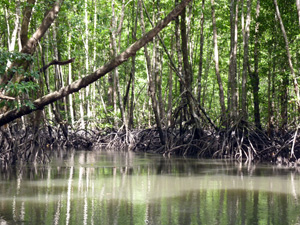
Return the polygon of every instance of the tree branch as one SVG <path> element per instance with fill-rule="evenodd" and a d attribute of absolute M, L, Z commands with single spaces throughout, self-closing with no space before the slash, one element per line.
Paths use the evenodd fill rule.
<path fill-rule="evenodd" d="M 46 69 L 52 65 L 64 65 L 74 62 L 75 58 L 71 58 L 71 59 L 64 61 L 53 60 L 49 63 L 42 67 L 39 71 L 41 73 L 46 71 Z"/>
<path fill-rule="evenodd" d="M 180 4 L 171 11 L 162 21 L 158 22 L 157 26 L 144 35 L 137 41 L 129 47 L 123 52 L 105 65 L 100 68 L 94 72 L 74 82 L 69 85 L 64 87 L 59 90 L 44 96 L 38 99 L 33 102 L 35 107 L 31 108 L 27 106 L 23 106 L 18 109 L 12 110 L 0 115 L 0 126 L 10 122 L 24 115 L 29 114 L 34 111 L 43 109 L 47 105 L 60 99 L 72 93 L 77 92 L 81 89 L 96 81 L 112 70 L 126 61 L 132 56 L 136 54 L 137 51 L 149 42 L 164 28 L 173 20 L 177 17 L 188 4 L 192 0 L 183 0 Z"/>
<path fill-rule="evenodd" d="M 15 100 L 15 98 L 13 97 L 3 95 L 0 91 L 0 99 L 9 100 Z"/>

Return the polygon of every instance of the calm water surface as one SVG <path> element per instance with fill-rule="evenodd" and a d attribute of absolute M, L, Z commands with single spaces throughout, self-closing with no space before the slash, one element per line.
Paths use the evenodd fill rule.
<path fill-rule="evenodd" d="M 122 224 L 211 224 L 300 224 L 300 175 L 295 171 L 268 165 L 258 165 L 252 166 L 217 160 L 207 160 L 176 158 L 164 158 L 159 155 L 111 152 L 80 152 L 70 152 L 55 156 L 49 165 L 43 165 L 29 166 L 0 172 L 0 224 Z"/>

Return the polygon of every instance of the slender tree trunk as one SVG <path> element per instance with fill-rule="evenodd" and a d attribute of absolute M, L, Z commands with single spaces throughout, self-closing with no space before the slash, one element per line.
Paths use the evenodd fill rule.
<path fill-rule="evenodd" d="M 282 84 L 280 90 L 280 103 L 281 107 L 280 110 L 281 122 L 280 129 L 283 134 L 285 134 L 287 130 L 288 120 L 288 90 L 289 80 L 288 75 L 285 74 L 285 71 L 282 71 Z"/>
<path fill-rule="evenodd" d="M 251 80 L 253 91 L 254 111 L 254 113 L 255 125 L 257 129 L 261 130 L 260 110 L 259 91 L 259 73 L 258 69 L 259 59 L 259 28 L 260 24 L 258 18 L 259 20 L 260 10 L 260 0 L 257 0 L 256 11 L 256 21 L 254 39 L 254 73 L 250 72 Z"/>
<path fill-rule="evenodd" d="M 53 46 L 53 56 L 54 60 L 56 60 L 60 61 L 59 52 L 58 54 L 57 37 L 56 25 L 55 22 L 52 30 Z M 56 64 L 57 65 L 54 65 L 55 74 L 54 79 L 55 77 L 55 90 L 59 90 L 62 87 L 60 82 L 61 82 L 60 78 L 60 74 L 61 70 L 60 65 Z M 56 106 L 58 106 L 60 101 L 57 101 L 56 104 Z"/>
<path fill-rule="evenodd" d="M 68 80 L 66 79 L 65 78 L 64 70 L 61 69 L 63 68 L 60 68 L 60 72 L 61 86 L 60 88 L 65 86 L 65 80 Z M 65 115 L 69 115 L 68 114 L 68 109 L 67 105 L 68 107 L 67 100 L 68 102 L 67 97 L 64 97 L 62 101 L 63 105 L 63 108 Z M 67 116 L 66 117 L 65 119 L 67 120 Z"/>
<path fill-rule="evenodd" d="M 212 60 L 212 56 L 214 51 L 208 47 L 207 49 L 206 56 L 206 63 L 204 71 L 204 85 L 203 89 L 201 106 L 204 107 L 205 107 L 206 99 L 207 86 L 208 86 L 207 84 L 209 72 L 210 71 L 210 67 Z M 207 45 L 208 46 L 210 46 L 209 41 Z"/>
<path fill-rule="evenodd" d="M 232 109 L 232 98 L 231 94 L 232 84 L 232 59 L 234 40 L 234 6 L 235 0 L 231 0 L 230 3 L 230 53 L 229 64 L 228 83 L 227 94 L 227 98 L 228 112 L 229 110 L 228 116 L 229 118 L 227 119 L 232 119 L 230 118 L 231 116 L 230 112 Z"/>
<path fill-rule="evenodd" d="M 296 0 L 297 11 L 298 15 L 299 25 L 299 29 L 300 27 L 300 0 Z"/>
<path fill-rule="evenodd" d="M 154 68 L 155 66 L 155 75 L 154 75 L 156 82 L 156 89 L 155 93 L 157 93 L 158 109 L 161 121 L 164 117 L 164 111 L 162 95 L 162 80 L 161 69 L 163 62 L 163 58 L 159 55 L 161 55 L 159 49 L 159 41 L 157 37 L 155 40 L 156 44 L 155 45 L 156 51 L 155 49 L 156 54 Z"/>
<path fill-rule="evenodd" d="M 96 57 L 97 55 L 96 39 L 97 35 L 97 0 L 94 0 L 93 5 L 94 3 L 94 13 L 93 36 L 94 45 L 93 48 L 93 68 L 92 66 L 94 72 L 95 71 L 97 67 Z M 95 117 L 95 111 L 96 113 L 95 106 L 96 105 L 94 102 L 96 99 L 96 83 L 92 83 L 94 84 L 91 84 L 91 90 L 92 94 L 91 95 L 92 99 L 91 103 L 91 115 L 94 119 Z M 101 99 L 103 99 L 101 93 L 99 93 Z"/>
<path fill-rule="evenodd" d="M 194 24 L 194 21 L 192 20 L 193 12 L 193 8 L 194 0 L 186 9 L 186 28 L 187 44 L 189 67 L 190 73 L 190 77 L 191 91 L 192 89 L 192 85 L 194 80 L 193 75 L 193 54 L 195 46 L 196 46 L 195 41 L 196 40 L 193 40 L 194 35 L 193 34 L 191 31 L 191 26 L 195 25 Z"/>
<path fill-rule="evenodd" d="M 129 115 L 128 124 L 128 128 L 131 129 L 134 127 L 134 110 L 135 88 L 135 56 L 132 57 L 132 61 L 131 74 L 132 78 L 131 93 Z M 136 13 L 135 10 L 135 1 L 133 1 L 132 16 L 132 17 L 136 19 L 133 20 L 134 27 L 132 29 L 132 38 L 135 42 L 137 40 L 136 36 L 137 28 L 137 22 L 139 13 L 138 4 L 136 7 Z M 135 13 L 135 17 L 134 15 Z"/>
<path fill-rule="evenodd" d="M 182 66 L 183 68 L 182 57 L 182 53 L 180 41 L 180 24 L 179 17 L 178 17 L 176 18 L 175 19 L 175 35 L 176 49 L 178 65 L 178 71 L 180 75 L 180 79 L 183 79 L 183 71 Z M 184 92 L 183 91 L 183 86 L 180 82 L 179 88 L 180 93 Z M 178 0 L 175 0 L 175 6 L 179 5 L 178 4 Z"/>
<path fill-rule="evenodd" d="M 215 15 L 215 11 L 214 0 L 211 0 L 211 6 L 213 29 L 213 38 L 214 52 L 215 70 L 218 83 L 219 87 L 219 98 L 221 109 L 222 116 L 221 119 L 224 123 L 224 121 L 226 114 L 225 102 L 224 95 L 224 91 L 222 81 L 220 74 L 219 65 L 219 57 L 218 48 L 217 35 L 217 31 Z"/>
<path fill-rule="evenodd" d="M 273 54 L 271 50 L 269 53 L 269 59 L 271 59 L 269 63 L 268 80 L 268 133 L 269 137 L 273 137 L 274 125 L 274 97 L 273 82 L 275 71 L 275 57 L 273 57 Z"/>
<path fill-rule="evenodd" d="M 109 105 L 112 109 L 114 105 L 113 88 L 114 90 L 113 76 L 113 72 L 110 72 L 108 76 L 108 85 L 109 83 L 108 92 L 108 107 Z"/>
<path fill-rule="evenodd" d="M 191 70 L 189 61 L 188 44 L 187 32 L 186 25 L 186 16 L 185 9 L 184 9 L 181 15 L 181 21 L 180 25 L 181 33 L 181 47 L 183 60 L 184 78 L 185 84 L 188 90 L 190 91 L 192 90 L 191 83 Z"/>
<path fill-rule="evenodd" d="M 20 1 L 18 0 L 16 2 L 16 16 L 14 26 L 14 28 L 11 35 L 9 34 L 8 44 L 8 48 L 9 52 L 10 52 L 14 51 L 16 43 L 17 37 L 17 32 L 19 27 L 20 21 Z M 9 28 L 9 25 L 8 26 Z M 9 68 L 9 65 L 8 66 Z"/>
<path fill-rule="evenodd" d="M 84 7 L 84 11 L 85 15 L 84 19 L 85 27 L 85 34 L 83 37 L 84 46 L 85 50 L 85 73 L 88 74 L 89 72 L 89 37 L 90 39 L 89 30 L 88 23 L 89 25 L 88 14 L 88 2 L 89 1 L 85 0 Z M 87 117 L 89 120 L 91 117 L 91 107 L 92 97 L 90 94 L 90 88 L 88 85 L 85 90 L 86 107 Z"/>
<path fill-rule="evenodd" d="M 184 8 L 181 14 L 181 21 L 180 25 L 181 31 L 181 40 L 182 46 L 181 44 L 182 51 L 184 74 L 184 87 L 183 91 L 185 91 L 185 93 L 183 96 L 183 102 L 186 103 L 185 110 L 185 116 L 184 120 L 191 119 L 195 122 L 196 127 L 195 138 L 196 138 L 200 137 L 201 129 L 200 119 L 193 99 L 192 92 L 192 76 L 191 67 L 189 62 L 188 45 L 187 33 L 186 25 L 185 10 Z M 190 111 L 188 112 L 188 106 Z"/>
<path fill-rule="evenodd" d="M 119 26 L 117 27 L 116 21 L 115 8 L 115 4 L 114 0 L 112 2 L 112 23 L 111 36 L 113 51 L 113 56 L 116 57 L 119 51 L 120 47 L 120 42 L 122 26 L 123 24 L 124 14 L 125 0 L 123 0 L 122 4 L 122 8 L 120 17 Z M 115 97 L 115 105 L 117 97 L 119 101 L 119 107 L 121 114 L 122 120 L 125 126 L 128 127 L 128 125 L 125 114 L 123 102 L 120 91 L 119 76 L 119 72 L 117 67 L 114 71 L 114 75 Z M 117 39 L 119 36 L 119 43 L 117 47 Z"/>
<path fill-rule="evenodd" d="M 66 125 L 64 124 L 59 111 L 59 109 L 54 103 L 56 102 L 50 102 L 49 109 L 49 116 L 50 120 L 54 118 L 56 122 L 61 128 L 65 137 L 67 138 L 68 136 L 68 130 Z M 46 87 L 48 94 L 52 92 L 51 91 L 49 80 L 49 75 L 48 70 L 43 70 L 44 75 L 44 79 Z M 37 110 L 39 112 L 36 114 L 36 119 L 33 120 L 38 120 L 40 119 L 37 119 L 41 117 L 41 111 L 40 113 L 39 111 L 43 109 L 43 107 Z M 45 60 L 44 53 L 45 51 L 42 51 L 42 62 L 44 68 L 45 66 Z M 53 32 L 54 36 L 53 40 L 56 40 L 55 33 L 55 28 L 54 26 Z M 55 48 L 57 47 L 54 47 L 54 54 L 57 54 L 57 50 Z M 48 56 L 47 54 L 46 57 L 47 62 L 48 60 Z M 46 35 L 46 39 L 47 37 L 49 35 Z M 48 55 L 48 51 L 46 51 L 46 52 Z M 56 44 L 53 45 L 56 46 Z M 55 77 L 57 75 L 56 73 Z M 48 50 L 48 46 L 47 49 Z"/>
<path fill-rule="evenodd" d="M 80 104 L 79 102 L 80 116 L 80 127 L 81 129 L 85 129 L 85 125 L 84 112 L 84 108 L 83 104 L 84 100 L 84 95 L 85 95 L 83 90 L 82 90 L 78 92 L 79 98 L 79 100 Z"/>
<path fill-rule="evenodd" d="M 55 70 L 55 90 L 58 90 L 65 86 L 62 68 L 61 67 L 59 64 L 55 64 L 54 66 Z M 54 60 L 61 61 L 58 43 L 57 38 L 57 27 L 55 23 L 54 24 L 52 31 L 53 29 L 53 46 Z M 67 105 L 66 98 L 64 98 L 56 102 L 56 108 L 55 108 L 57 112 L 55 113 L 59 114 L 59 117 L 60 123 L 62 119 L 63 120 L 62 116 L 60 112 L 64 110 L 64 114 L 67 114 Z"/>
<path fill-rule="evenodd" d="M 147 45 L 145 45 L 144 48 L 145 55 L 146 59 L 147 67 L 148 78 L 149 86 L 148 91 L 151 98 L 152 108 L 154 113 L 155 119 L 159 134 L 161 143 L 164 145 L 165 143 L 165 138 L 162 129 L 161 119 L 158 110 L 158 106 L 159 108 L 155 94 L 155 85 L 153 79 L 153 73 L 151 67 L 151 62 L 149 54 L 147 49 Z M 143 9 L 142 5 L 141 0 L 139 0 L 140 15 L 141 17 L 140 19 L 143 36 L 145 33 L 145 27 L 144 22 Z"/>
<path fill-rule="evenodd" d="M 238 101 L 237 82 L 237 52 L 238 30 L 238 18 L 239 0 L 232 0 L 230 8 L 231 8 L 231 42 L 230 61 L 229 68 L 228 89 L 228 97 L 229 95 L 228 101 L 230 120 L 231 123 L 236 123 L 238 115 L 238 109 L 237 105 Z"/>
<path fill-rule="evenodd" d="M 236 3 L 235 15 L 234 32 L 234 36 L 233 55 L 233 59 L 232 61 L 233 65 L 232 84 L 232 90 L 231 88 L 232 94 L 232 103 L 233 107 L 232 110 L 233 121 L 236 122 L 238 118 L 238 97 L 237 78 L 237 54 L 238 30 L 238 21 L 239 5 L 239 1 L 241 0 L 237 0 Z"/>
<path fill-rule="evenodd" d="M 201 104 L 201 89 L 202 85 L 201 84 L 202 80 L 203 64 L 203 56 L 204 38 L 204 16 L 205 4 L 205 0 L 202 0 L 202 12 L 200 22 L 200 48 L 199 63 L 198 74 L 197 99 L 199 104 Z"/>
<path fill-rule="evenodd" d="M 283 36 L 284 38 L 286 51 L 287 53 L 288 62 L 290 69 L 290 70 L 294 84 L 294 89 L 296 100 L 296 104 L 298 108 L 298 113 L 300 113 L 300 95 L 299 88 L 296 75 L 293 66 L 291 54 L 289 48 L 289 42 L 286 33 L 285 29 L 281 16 L 277 2 L 277 0 L 274 0 L 275 10 L 276 10 L 276 14 L 278 18 Z"/>
<path fill-rule="evenodd" d="M 186 9 L 184 9 L 181 14 L 180 26 L 181 42 L 181 48 L 183 64 L 183 76 L 184 84 L 181 93 L 185 92 L 182 96 L 182 102 L 184 106 L 185 104 L 183 118 L 184 121 L 188 121 L 189 119 L 188 106 L 187 108 L 189 101 L 188 102 L 189 95 L 188 97 L 189 93 L 188 92 L 192 93 L 191 80 L 191 73 L 189 61 L 188 46 L 187 32 L 186 25 Z"/>
<path fill-rule="evenodd" d="M 73 128 L 74 125 L 74 116 L 73 101 L 73 97 L 71 93 L 69 96 L 69 111 L 71 119 L 71 124 Z M 68 67 L 68 84 L 70 85 L 72 82 L 72 64 L 70 63 Z M 68 57 L 71 58 L 71 31 L 69 34 L 68 40 L 69 38 L 68 43 L 69 41 L 68 50 Z"/>
<path fill-rule="evenodd" d="M 6 17 L 5 15 L 7 25 L 8 37 L 8 50 L 9 52 L 13 52 L 15 49 L 16 42 L 17 38 L 17 33 L 19 28 L 20 22 L 20 2 L 21 1 L 17 0 L 15 4 L 16 4 L 16 17 L 15 19 L 14 26 L 13 30 L 11 34 L 10 33 L 9 17 L 7 8 L 3 9 L 5 10 Z M 9 68 L 11 64 L 11 61 L 8 61 L 7 66 L 7 68 Z"/>
<path fill-rule="evenodd" d="M 168 85 L 169 88 L 168 93 L 168 99 L 167 116 L 167 123 L 169 127 L 171 126 L 172 122 L 172 108 L 173 90 L 173 72 L 171 66 L 169 66 L 169 70 Z M 171 56 L 173 59 L 174 51 L 174 39 L 172 36 L 171 41 Z"/>
<path fill-rule="evenodd" d="M 275 57 L 271 57 L 273 63 L 272 64 L 272 71 L 270 75 L 269 74 L 270 78 L 270 91 L 269 112 L 269 122 L 268 127 L 269 131 L 269 135 L 272 137 L 274 133 L 274 129 L 275 119 L 274 115 L 275 103 L 275 97 L 276 99 L 275 92 L 275 76 L 274 78 L 276 67 L 276 59 Z M 276 49 L 276 44 L 274 47 L 274 53 Z"/>
<path fill-rule="evenodd" d="M 244 34 L 244 54 L 243 63 L 242 82 L 242 106 L 241 104 L 242 116 L 243 120 L 247 120 L 247 82 L 248 72 L 247 74 L 249 63 L 249 40 L 250 32 L 251 12 L 251 8 L 252 0 L 247 0 L 247 12 L 245 29 Z"/>
<path fill-rule="evenodd" d="M 49 55 L 48 57 L 49 50 L 49 46 L 47 43 L 45 51 L 44 49 L 42 53 L 42 59 L 43 67 L 46 64 L 45 61 L 48 62 L 49 60 Z M 51 91 L 49 84 L 49 71 L 47 70 L 45 71 L 44 72 L 44 78 L 48 93 L 48 94 L 52 92 Z M 48 107 L 49 119 L 52 120 L 53 120 L 54 117 L 52 111 L 52 107 L 53 103 L 51 104 L 49 104 Z M 45 47 L 45 43 L 47 41 L 49 41 L 49 32 L 47 32 L 45 36 L 45 42 L 44 41 L 43 43 L 43 47 Z M 43 55 L 46 53 L 46 56 Z"/>
<path fill-rule="evenodd" d="M 114 78 L 114 72 L 110 72 L 108 76 L 108 85 L 109 83 L 108 92 L 108 106 L 112 108 L 111 109 L 114 113 L 115 111 L 115 100 L 114 95 L 115 91 Z M 113 51 L 112 42 L 111 40 L 109 44 L 110 46 L 110 56 L 113 57 Z"/>

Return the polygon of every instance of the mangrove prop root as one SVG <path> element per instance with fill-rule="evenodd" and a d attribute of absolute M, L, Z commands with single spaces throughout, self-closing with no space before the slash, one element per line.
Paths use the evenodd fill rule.
<path fill-rule="evenodd" d="M 174 155 L 191 156 L 215 158 L 228 158 L 240 161 L 254 161 L 283 162 L 284 158 L 286 163 L 293 164 L 300 164 L 300 132 L 291 131 L 283 135 L 280 132 L 271 138 L 263 131 L 259 131 L 254 127 L 237 124 L 230 129 L 217 130 L 203 130 L 200 137 L 195 135 L 195 128 L 179 130 L 180 129 L 165 129 L 164 133 L 166 137 L 166 143 L 163 147 L 159 140 L 159 135 L 157 129 L 133 130 L 129 131 L 130 139 L 128 145 L 125 141 L 128 134 L 124 131 L 112 132 L 108 135 L 100 136 L 94 144 L 94 148 L 101 146 L 102 148 L 116 150 L 129 150 L 139 152 L 143 152 L 158 153 L 166 155 Z"/>
<path fill-rule="evenodd" d="M 12 125 L 7 128 L 1 128 L 0 133 L 0 165 L 7 165 L 15 164 L 20 161 L 44 163 L 49 161 L 51 153 L 62 149 L 73 148 L 83 150 L 87 149 L 100 150 L 98 149 L 158 153 L 166 156 L 175 155 L 217 158 L 228 158 L 240 161 L 264 161 L 275 162 L 288 165 L 300 165 L 300 132 L 292 131 L 286 132 L 285 134 L 277 133 L 270 138 L 266 133 L 248 125 L 237 124 L 229 129 L 212 130 L 208 129 L 204 129 L 199 132 L 194 126 L 184 127 L 181 129 L 171 128 L 163 130 L 166 140 L 166 144 L 162 145 L 160 141 L 158 130 L 154 128 L 139 130 L 116 130 L 112 129 L 100 130 L 69 130 L 67 138 L 63 133 L 60 126 L 54 126 L 46 125 L 35 131 L 31 128 L 21 129 Z"/>

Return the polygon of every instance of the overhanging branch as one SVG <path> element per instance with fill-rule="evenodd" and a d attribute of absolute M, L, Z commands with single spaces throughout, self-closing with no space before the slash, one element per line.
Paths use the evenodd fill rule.
<path fill-rule="evenodd" d="M 137 51 L 150 41 L 164 28 L 181 13 L 181 12 L 188 4 L 192 0 L 183 0 L 180 4 L 173 9 L 170 13 L 151 30 L 147 33 L 144 36 L 129 47 L 123 52 L 115 58 L 94 72 L 74 82 L 69 85 L 64 87 L 59 90 L 44 96 L 38 99 L 33 102 L 35 107 L 31 108 L 27 106 L 23 106 L 18 109 L 12 110 L 0 115 L 0 126 L 8 123 L 24 115 L 29 114 L 34 111 L 42 109 L 47 105 L 60 99 L 72 93 L 77 92 L 81 89 L 96 81 L 112 70 L 126 61 L 132 56 L 136 54 Z"/>

